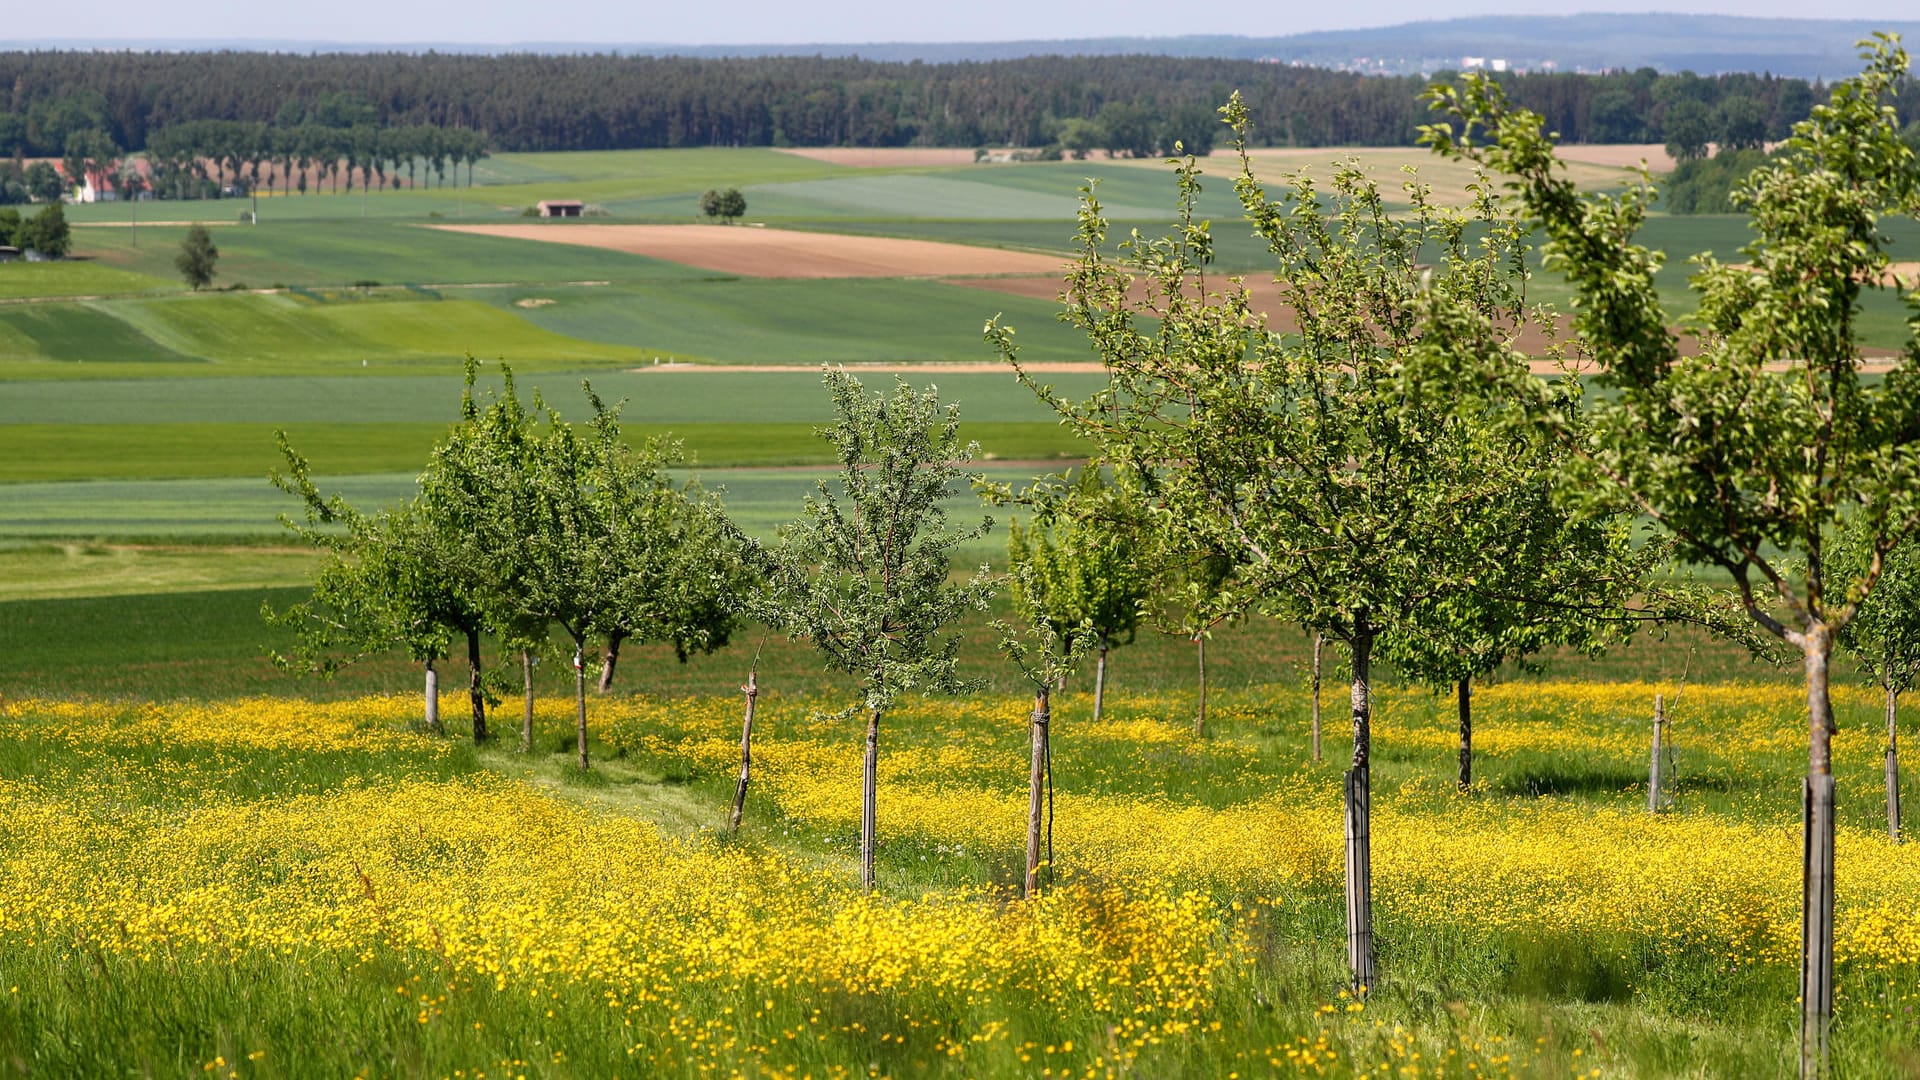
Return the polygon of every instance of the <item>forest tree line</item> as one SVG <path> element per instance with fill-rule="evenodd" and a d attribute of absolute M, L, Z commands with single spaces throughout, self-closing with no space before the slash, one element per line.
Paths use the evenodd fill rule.
<path fill-rule="evenodd" d="M 1134 153 L 1157 153 L 1178 136 L 1193 150 L 1214 131 L 1213 110 L 1237 88 L 1246 102 L 1256 143 L 1279 145 L 1412 145 L 1423 117 L 1424 77 L 1380 77 L 1251 61 L 1157 57 L 1042 57 L 982 63 L 910 64 L 831 58 L 708 59 L 616 56 L 192 53 L 35 51 L 0 53 L 0 152 L 11 157 L 60 157 L 74 132 L 99 131 L 121 150 L 140 151 L 165 130 L 206 120 L 296 128 L 421 127 L 486 133 L 495 148 L 514 152 L 730 145 L 969 146 L 1056 146 L 1066 142 L 1104 142 Z M 1565 142 L 1665 142 L 1670 124 L 1730 110 L 1771 140 L 1781 138 L 1825 90 L 1802 80 L 1756 75 L 1664 75 L 1645 69 L 1604 75 L 1506 74 L 1501 79 L 1512 100 L 1540 114 Z M 1908 81 L 1895 95 L 1903 119 L 1920 116 L 1920 92 Z"/>

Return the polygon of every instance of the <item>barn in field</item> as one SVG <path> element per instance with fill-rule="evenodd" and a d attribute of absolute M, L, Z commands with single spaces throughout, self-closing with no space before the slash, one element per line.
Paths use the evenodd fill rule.
<path fill-rule="evenodd" d="M 542 200 L 537 205 L 539 216 L 548 218 L 561 217 L 580 217 L 583 209 L 583 203 L 576 200 Z"/>

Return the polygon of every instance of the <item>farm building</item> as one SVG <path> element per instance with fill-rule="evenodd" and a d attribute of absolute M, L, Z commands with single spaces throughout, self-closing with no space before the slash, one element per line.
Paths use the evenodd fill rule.
<path fill-rule="evenodd" d="M 575 200 L 542 200 L 537 205 L 540 217 L 580 217 L 583 209 L 583 203 Z"/>

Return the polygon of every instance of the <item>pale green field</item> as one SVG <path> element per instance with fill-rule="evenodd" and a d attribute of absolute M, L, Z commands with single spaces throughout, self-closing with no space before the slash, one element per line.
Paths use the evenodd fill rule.
<path fill-rule="evenodd" d="M 309 548 L 253 546 L 230 547 L 134 545 L 75 542 L 52 543 L 0 542 L 0 602 L 106 596 L 170 594 L 216 589 L 287 587 L 309 581 L 321 557 Z"/>
<path fill-rule="evenodd" d="M 0 486 L 0 538 L 79 538 L 92 541 L 137 541 L 147 544 L 175 539 L 203 544 L 216 541 L 258 544 L 289 536 L 278 517 L 301 511 L 296 499 L 277 491 L 263 477 L 171 480 L 109 480 L 19 483 Z M 704 485 L 721 493 L 730 516 L 751 534 L 770 539 L 781 525 L 799 516 L 803 498 L 833 471 L 818 467 L 703 469 L 697 474 Z M 365 510 L 410 498 L 418 474 L 414 472 L 318 477 L 316 482 Z M 1047 468 L 982 465 L 984 476 L 996 482 L 1022 482 Z M 964 492 L 950 506 L 956 524 L 990 516 L 971 493 Z M 1006 549 L 1004 532 L 966 547 L 961 554 L 968 561 L 999 556 Z M 315 470 L 324 470 L 326 463 L 316 459 Z"/>

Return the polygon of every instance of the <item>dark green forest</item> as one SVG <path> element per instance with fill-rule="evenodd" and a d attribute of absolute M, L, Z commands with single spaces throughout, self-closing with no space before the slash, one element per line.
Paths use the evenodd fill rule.
<path fill-rule="evenodd" d="M 1237 88 L 1247 99 L 1259 142 L 1283 145 L 1404 145 L 1424 120 L 1421 77 L 1383 77 L 1251 61 L 1154 56 L 1050 57 L 967 63 L 887 63 L 823 57 L 713 58 L 577 55 L 323 54 L 36 51 L 0 53 L 0 153 L 13 157 L 66 155 L 75 136 L 97 133 L 123 152 L 168 145 L 164 131 L 210 120 L 260 126 L 254 131 L 348 131 L 358 128 L 422 128 L 483 133 L 492 150 L 533 151 L 736 145 L 947 146 L 1101 144 L 1139 155 L 1161 152 L 1177 137 L 1190 149 L 1204 149 L 1215 129 L 1213 111 Z M 1817 83 L 1755 75 L 1663 76 L 1650 69 L 1606 75 L 1510 74 L 1502 77 L 1515 101 L 1542 113 L 1567 142 L 1664 142 L 1674 121 L 1741 124 L 1777 139 L 1825 93 Z M 1920 93 L 1909 83 L 1900 100 L 1904 115 L 1920 114 Z"/>

